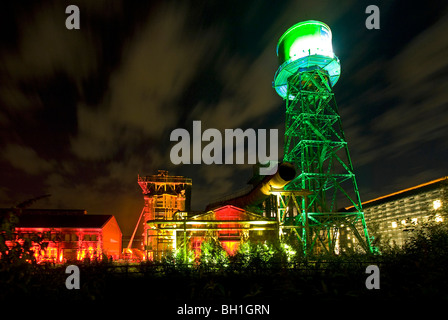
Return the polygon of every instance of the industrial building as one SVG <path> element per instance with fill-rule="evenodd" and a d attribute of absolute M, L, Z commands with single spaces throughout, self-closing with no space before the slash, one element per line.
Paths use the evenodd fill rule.
<path fill-rule="evenodd" d="M 446 222 L 448 220 L 446 207 L 448 199 L 448 176 L 433 180 L 373 199 L 366 201 L 362 203 L 366 221 L 369 227 L 370 234 L 379 241 L 382 246 L 402 246 L 411 233 L 410 232 L 420 225 L 431 221 L 438 223 Z M 350 246 L 356 246 L 356 239 L 352 238 L 348 235 L 341 232 L 341 241 L 346 242 Z M 352 206 L 345 209 L 349 211 L 354 209 Z"/>
<path fill-rule="evenodd" d="M 100 260 L 104 258 L 111 259 L 119 259 L 122 251 L 122 234 L 118 224 L 114 216 L 110 215 L 90 215 L 84 210 L 31 209 L 23 209 L 18 217 L 18 223 L 14 231 L 14 238 L 5 242 L 11 248 L 15 242 L 21 242 L 30 239 L 35 258 L 38 263 L 46 261 L 60 263 L 69 261 Z M 8 214 L 9 209 L 2 209 L 2 215 L 4 216 Z"/>
<path fill-rule="evenodd" d="M 138 177 L 138 182 L 142 189 L 144 200 L 144 207 L 134 232 L 134 236 L 143 217 L 143 245 L 140 249 L 144 250 L 146 258 L 150 260 L 159 260 L 177 249 L 188 251 L 194 251 L 196 256 L 200 254 L 201 244 L 208 239 L 216 239 L 228 253 L 232 254 L 237 250 L 240 243 L 249 239 L 253 240 L 266 239 L 278 234 L 278 227 L 274 226 L 276 222 L 243 209 L 245 205 L 267 197 L 259 188 L 255 188 L 247 194 L 231 198 L 211 205 L 204 212 L 194 212 L 190 210 L 192 180 L 181 176 L 170 176 L 167 171 L 159 170 L 157 175 Z M 240 207 L 232 205 L 237 198 Z M 127 248 L 132 249 L 132 238 Z M 283 180 L 278 179 L 279 175 L 275 175 L 278 181 Z"/>
<path fill-rule="evenodd" d="M 295 24 L 280 37 L 276 50 L 279 63 L 272 85 L 277 94 L 284 100 L 286 105 L 284 153 L 275 175 L 252 178 L 252 187 L 249 191 L 208 205 L 202 215 L 195 216 L 188 212 L 188 192 L 192 182 L 182 177 L 169 177 L 163 171 L 157 175 L 138 179 L 146 202 L 138 221 L 143 217 L 144 231 L 143 235 L 146 254 L 150 259 L 158 259 L 166 252 L 178 248 L 180 240 L 185 250 L 189 246 L 195 247 L 208 236 L 217 237 L 230 253 L 235 250 L 236 243 L 263 224 L 263 232 L 274 232 L 278 238 L 294 235 L 302 246 L 304 255 L 320 252 L 333 253 L 337 251 L 339 230 L 346 227 L 365 252 L 372 252 L 372 248 L 354 172 L 334 95 L 332 89 L 340 77 L 340 61 L 333 51 L 331 30 L 325 23 L 310 20 Z M 339 212 L 337 204 L 341 197 L 353 205 L 354 210 Z M 201 229 L 200 241 L 192 240 L 196 238 Z M 263 212 L 257 215 L 252 210 Z"/>
<path fill-rule="evenodd" d="M 141 213 L 139 221 L 143 218 L 143 248 L 146 253 L 146 258 L 151 260 L 156 259 L 160 259 L 164 253 L 170 252 L 176 248 L 176 233 L 169 228 L 165 228 L 165 224 L 159 224 L 157 230 L 145 222 L 150 221 L 170 221 L 176 219 L 177 212 L 190 211 L 191 191 L 192 180 L 181 176 L 169 176 L 167 171 L 159 170 L 157 175 L 147 176 L 144 177 L 138 176 L 138 182 L 144 195 L 144 207 Z M 131 248 L 133 239 L 132 237 L 127 248 Z M 134 232 L 134 237 L 137 226 Z"/>
<path fill-rule="evenodd" d="M 446 219 L 443 205 L 447 198 L 447 177 L 439 179 L 361 203 L 353 166 L 332 86 L 338 82 L 341 70 L 340 61 L 333 51 L 331 30 L 324 22 L 310 20 L 295 24 L 280 37 L 276 48 L 279 66 L 274 76 L 273 89 L 285 102 L 285 125 L 284 154 L 274 174 L 265 176 L 255 174 L 249 182 L 250 188 L 205 205 L 205 211 L 197 212 L 191 210 L 192 178 L 169 175 L 167 171 L 159 170 L 157 174 L 137 177 L 142 191 L 144 204 L 133 233 L 124 252 L 127 258 L 159 260 L 177 250 L 189 251 L 199 255 L 202 243 L 209 239 L 217 240 L 229 254 L 234 254 L 242 242 L 294 237 L 302 247 L 303 255 L 321 253 L 333 254 L 352 248 L 373 254 L 372 237 L 391 245 L 402 245 L 406 239 L 406 232 L 433 216 L 435 221 L 440 222 Z M 104 255 L 117 259 L 121 253 L 122 235 L 114 216 L 88 215 L 84 212 L 47 212 L 23 214 L 16 231 L 18 240 L 38 234 L 46 243 L 45 250 L 36 248 L 38 258 L 60 261 L 100 257 Z M 350 206 L 342 210 L 337 205 L 341 202 Z M 135 233 L 142 228 L 141 237 Z"/>

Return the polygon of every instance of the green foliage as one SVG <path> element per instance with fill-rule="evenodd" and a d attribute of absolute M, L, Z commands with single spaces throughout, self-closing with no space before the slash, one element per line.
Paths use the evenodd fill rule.
<path fill-rule="evenodd" d="M 167 255 L 163 257 L 162 262 L 166 264 L 178 266 L 178 267 L 182 266 L 186 266 L 190 265 L 194 263 L 195 257 L 194 253 L 192 250 L 188 250 L 185 254 L 183 247 L 181 248 L 177 248 L 171 252 Z"/>
<path fill-rule="evenodd" d="M 271 242 L 265 241 L 261 243 L 257 243 L 249 241 L 241 243 L 238 250 L 231 260 L 233 264 L 237 265 L 242 268 L 266 268 L 277 267 L 286 262 L 292 262 L 296 252 L 291 246 L 277 242 Z"/>
<path fill-rule="evenodd" d="M 335 298 L 345 302 L 354 299 L 372 302 L 377 298 L 383 301 L 390 301 L 411 298 L 447 298 L 446 289 L 448 278 L 446 271 L 448 256 L 448 231 L 446 226 L 439 224 L 418 233 L 403 249 L 384 252 L 380 255 L 371 255 L 355 253 L 346 253 L 339 255 L 328 255 L 310 256 L 305 259 L 298 253 L 294 254 L 297 248 L 292 244 L 277 242 L 266 243 L 243 242 L 234 256 L 229 257 L 216 240 L 211 239 L 203 243 L 201 255 L 195 263 L 187 264 L 183 263 L 183 250 L 177 250 L 160 262 L 147 261 L 141 264 L 118 264 L 112 263 L 82 264 L 81 290 L 62 290 L 66 276 L 63 267 L 26 264 L 15 268 L 10 272 L 0 272 L 0 299 L 6 296 L 27 297 L 45 296 L 50 299 L 85 300 L 100 300 L 107 301 L 111 298 L 130 298 L 129 292 L 141 289 L 143 301 L 177 301 L 184 304 L 186 299 L 201 301 L 205 300 L 226 301 L 241 299 L 245 301 L 260 301 L 265 298 L 271 301 L 328 301 Z M 378 265 L 380 269 L 381 290 L 369 290 L 364 286 L 367 276 L 365 272 L 367 265 Z M 133 300 L 138 295 L 132 295 Z"/>
<path fill-rule="evenodd" d="M 227 267 L 229 263 L 229 258 L 227 253 L 221 245 L 219 241 L 213 238 L 210 238 L 201 243 L 201 253 L 199 259 L 199 264 L 203 266 L 214 266 Z"/>
<path fill-rule="evenodd" d="M 438 260 L 442 259 L 446 260 L 448 256 L 448 227 L 446 224 L 438 223 L 429 223 L 414 230 L 409 238 L 403 247 L 403 251 L 404 253 L 413 257 L 420 257 L 425 259 Z"/>

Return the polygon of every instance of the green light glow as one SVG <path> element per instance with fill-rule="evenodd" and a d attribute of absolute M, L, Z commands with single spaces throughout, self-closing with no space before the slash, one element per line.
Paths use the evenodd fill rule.
<path fill-rule="evenodd" d="M 281 37 L 278 42 L 277 49 L 277 54 L 280 66 L 277 71 L 274 80 L 273 85 L 278 94 L 285 99 L 293 100 L 295 96 L 286 94 L 288 78 L 297 73 L 299 70 L 317 68 L 325 70 L 330 86 L 333 87 L 339 79 L 340 73 L 340 62 L 333 52 L 332 43 L 332 34 L 330 29 L 325 23 L 313 20 L 309 20 L 297 24 L 288 29 Z"/>
<path fill-rule="evenodd" d="M 348 225 L 361 246 L 367 252 L 373 252 L 365 220 L 355 176 L 336 103 L 332 89 L 340 77 L 340 61 L 333 53 L 332 44 L 332 35 L 329 27 L 325 23 L 311 20 L 299 23 L 288 29 L 279 40 L 277 47 L 277 54 L 280 64 L 274 78 L 273 86 L 279 96 L 286 100 L 284 155 L 284 162 L 295 164 L 298 175 L 284 187 L 295 200 L 294 204 L 298 214 L 292 218 L 286 215 L 289 205 L 281 201 L 279 206 L 282 217 L 279 221 L 289 220 L 290 224 L 280 227 L 286 230 L 290 225 L 294 225 L 293 231 L 302 245 L 304 255 L 311 253 L 317 248 L 331 254 L 337 253 L 340 246 L 338 237 L 340 225 Z M 340 201 L 350 203 L 357 209 L 350 212 L 340 212 L 338 207 Z M 311 193 L 306 198 L 293 192 L 305 189 Z M 293 257 L 293 251 L 284 246 L 285 253 Z"/>
<path fill-rule="evenodd" d="M 297 24 L 290 28 L 283 34 L 278 43 L 277 50 L 277 54 L 280 60 L 280 64 L 288 60 L 293 61 L 309 55 L 320 55 L 332 58 L 334 57 L 332 45 L 332 37 L 330 28 L 324 23 L 317 21 L 306 21 Z"/>
<path fill-rule="evenodd" d="M 291 262 L 294 258 L 297 252 L 289 245 L 285 243 L 282 243 L 281 245 L 284 252 L 286 256 L 287 260 L 287 262 Z"/>

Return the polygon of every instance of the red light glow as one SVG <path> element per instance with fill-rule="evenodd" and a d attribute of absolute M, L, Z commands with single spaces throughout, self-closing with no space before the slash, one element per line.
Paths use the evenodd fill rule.
<path fill-rule="evenodd" d="M 239 242 L 235 241 L 221 241 L 221 243 L 223 247 L 229 255 L 234 255 L 237 251 L 239 247 Z"/>

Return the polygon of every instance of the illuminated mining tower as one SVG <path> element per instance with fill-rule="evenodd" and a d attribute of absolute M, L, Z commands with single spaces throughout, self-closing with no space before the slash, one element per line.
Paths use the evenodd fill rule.
<path fill-rule="evenodd" d="M 353 234 L 366 252 L 372 251 L 353 168 L 332 88 L 340 77 L 340 61 L 333 53 L 331 29 L 325 24 L 318 21 L 306 21 L 297 24 L 288 29 L 278 41 L 277 52 L 280 66 L 275 75 L 273 86 L 276 91 L 286 102 L 284 153 L 284 161 L 294 163 L 298 174 L 284 189 L 292 191 L 307 190 L 311 194 L 306 198 L 297 198 L 297 212 L 292 219 L 285 220 L 284 226 L 294 230 L 302 243 L 305 253 L 324 251 L 331 253 L 337 252 L 341 243 L 340 235 Z M 354 205 L 355 212 L 338 212 L 338 205 Z"/>
<path fill-rule="evenodd" d="M 146 176 L 144 177 L 138 176 L 138 182 L 144 195 L 144 207 L 142 211 L 143 221 L 143 239 L 144 247 L 148 259 L 153 260 L 158 260 L 171 251 L 176 248 L 176 236 L 175 231 L 171 230 L 164 224 L 159 224 L 157 228 L 147 222 L 159 220 L 161 222 L 181 218 L 175 216 L 190 209 L 192 179 L 181 176 L 170 176 L 167 171 L 159 170 L 157 175 Z"/>

